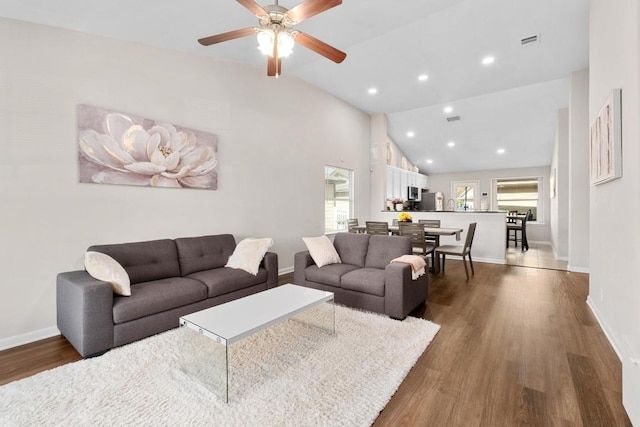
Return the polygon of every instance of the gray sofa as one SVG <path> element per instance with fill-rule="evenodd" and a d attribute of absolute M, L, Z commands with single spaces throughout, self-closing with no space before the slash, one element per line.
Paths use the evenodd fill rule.
<path fill-rule="evenodd" d="M 91 246 L 88 250 L 105 253 L 120 263 L 129 275 L 131 286 L 131 296 L 121 296 L 114 294 L 110 284 L 93 278 L 85 270 L 60 273 L 57 277 L 57 324 L 60 331 L 83 357 L 100 354 L 110 349 L 177 327 L 180 316 L 210 307 L 277 286 L 278 276 L 278 254 L 267 252 L 256 276 L 242 270 L 223 267 L 237 245 L 232 234 L 219 235 L 106 245 Z"/>
<path fill-rule="evenodd" d="M 298 285 L 334 292 L 336 303 L 385 314 L 395 319 L 403 319 L 413 310 L 425 302 L 428 294 L 428 278 L 426 274 L 413 281 L 411 267 L 407 264 L 396 263 L 390 264 L 391 260 L 405 254 L 412 254 L 412 249 L 409 237 L 403 236 L 388 236 L 348 233 L 337 233 L 334 238 L 334 245 L 343 263 L 317 267 L 308 251 L 295 253 L 294 268 L 294 282 Z"/>

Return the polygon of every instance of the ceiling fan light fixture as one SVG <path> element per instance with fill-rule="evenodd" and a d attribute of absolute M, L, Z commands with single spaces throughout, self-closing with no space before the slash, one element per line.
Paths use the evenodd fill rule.
<path fill-rule="evenodd" d="M 259 44 L 258 48 L 263 54 L 267 55 L 272 56 L 273 52 L 273 46 L 275 38 L 275 33 L 270 29 L 264 29 L 259 31 L 257 35 L 258 44 Z"/>
<path fill-rule="evenodd" d="M 288 31 L 278 31 L 277 33 L 271 29 L 263 29 L 258 32 L 257 38 L 258 42 L 258 48 L 264 55 L 273 56 L 273 51 L 274 43 L 277 39 L 278 47 L 277 45 L 278 58 L 288 57 L 292 52 L 295 44 L 294 39 Z"/>
<path fill-rule="evenodd" d="M 285 31 L 281 31 L 277 33 L 278 53 L 278 58 L 284 57 L 288 57 L 292 53 L 293 49 L 295 43 L 293 38 L 289 32 Z"/>

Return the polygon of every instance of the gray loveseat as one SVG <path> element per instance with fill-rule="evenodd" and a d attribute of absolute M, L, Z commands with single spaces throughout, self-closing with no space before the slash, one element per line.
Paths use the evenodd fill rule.
<path fill-rule="evenodd" d="M 131 286 L 131 296 L 121 296 L 114 294 L 110 284 L 93 278 L 85 270 L 60 273 L 57 277 L 57 324 L 60 331 L 83 357 L 100 354 L 110 349 L 177 327 L 180 316 L 210 307 L 277 286 L 278 276 L 278 254 L 267 252 L 256 276 L 242 270 L 224 267 L 236 246 L 234 236 L 229 234 L 93 246 L 87 250 L 105 253 L 120 263 L 129 275 Z"/>
<path fill-rule="evenodd" d="M 405 236 L 388 236 L 348 233 L 337 233 L 334 238 L 334 246 L 340 257 L 342 263 L 317 267 L 308 251 L 296 253 L 294 263 L 294 282 L 298 285 L 334 292 L 336 303 L 385 314 L 395 319 L 403 319 L 418 306 L 426 301 L 428 293 L 428 278 L 426 274 L 413 281 L 411 267 L 407 264 L 396 263 L 390 264 L 391 260 L 405 254 L 412 254 L 411 240 Z"/>

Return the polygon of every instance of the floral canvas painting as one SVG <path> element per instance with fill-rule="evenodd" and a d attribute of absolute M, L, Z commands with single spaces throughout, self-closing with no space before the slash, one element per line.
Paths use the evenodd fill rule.
<path fill-rule="evenodd" d="M 622 129 L 621 112 L 621 89 L 615 89 L 610 93 L 598 114 L 593 121 L 590 128 L 590 155 L 591 165 L 590 176 L 592 185 L 597 185 L 622 177 L 622 150 L 621 133 Z"/>
<path fill-rule="evenodd" d="M 146 186 L 208 189 L 217 190 L 217 135 L 209 133 L 123 113 L 115 112 L 88 105 L 82 104 L 77 106 L 79 182 Z"/>

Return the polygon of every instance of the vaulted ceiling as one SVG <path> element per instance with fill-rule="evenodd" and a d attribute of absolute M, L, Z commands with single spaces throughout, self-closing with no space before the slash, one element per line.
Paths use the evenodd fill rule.
<path fill-rule="evenodd" d="M 300 46 L 296 46 L 292 55 L 283 60 L 283 79 L 296 76 L 371 114 L 385 113 L 389 119 L 389 135 L 423 173 L 436 173 L 550 165 L 558 109 L 568 106 L 570 72 L 588 67 L 588 0 L 346 0 L 342 4 L 299 24 L 297 28 L 347 53 L 347 58 L 342 64 L 336 64 Z M 202 55 L 239 61 L 264 69 L 265 84 L 272 84 L 266 74 L 266 58 L 258 51 L 255 37 L 247 37 L 207 47 L 202 46 L 195 40 L 205 36 L 257 25 L 258 19 L 234 0 L 111 0 L 3 0 L 0 6 L 0 16 L 12 18 Z M 300 0 L 280 0 L 281 6 L 292 9 Z M 539 41 L 523 45 L 520 40 L 537 35 Z M 496 59 L 491 65 L 482 65 L 481 60 L 489 55 Z M 429 76 L 424 82 L 417 79 L 422 74 Z M 378 89 L 374 96 L 368 92 L 372 87 Z M 453 107 L 449 114 L 442 110 L 447 106 Z M 461 120 L 447 121 L 457 115 Z"/>

